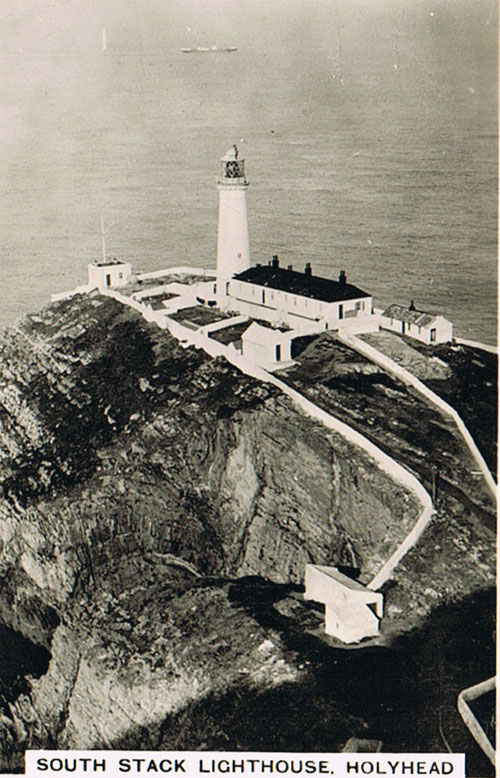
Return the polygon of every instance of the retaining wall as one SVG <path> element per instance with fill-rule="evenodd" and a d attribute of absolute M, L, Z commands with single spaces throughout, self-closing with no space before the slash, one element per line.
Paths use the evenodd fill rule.
<path fill-rule="evenodd" d="M 461 417 L 455 409 L 406 369 L 373 347 L 362 341 L 354 335 L 347 336 L 339 333 L 339 340 L 354 349 L 385 369 L 393 375 L 414 388 L 422 395 L 446 414 L 452 418 L 456 425 L 482 473 L 488 487 L 496 499 L 497 486 L 489 469 L 476 444 Z"/>
<path fill-rule="evenodd" d="M 136 277 L 140 280 L 143 280 L 162 277 L 173 274 L 179 274 L 201 276 L 216 278 L 216 273 L 215 269 L 207 269 L 190 266 L 178 266 L 176 267 L 168 267 L 160 270 L 144 273 L 138 273 Z"/>
<path fill-rule="evenodd" d="M 462 690 L 458 696 L 457 705 L 461 717 L 476 741 L 487 756 L 493 765 L 495 765 L 495 750 L 482 727 L 469 706 L 468 703 L 495 689 L 496 683 L 495 677 L 492 678 L 470 687 Z"/>
<path fill-rule="evenodd" d="M 472 340 L 459 338 L 454 338 L 454 342 L 458 344 L 473 347 L 478 348 L 493 354 L 498 355 L 498 347 L 491 345 Z"/>
<path fill-rule="evenodd" d="M 242 356 L 231 344 L 227 346 L 171 319 L 162 311 L 153 311 L 148 307 L 114 290 L 106 290 L 104 294 L 130 306 L 142 314 L 147 321 L 154 322 L 163 329 L 167 329 L 182 345 L 200 348 L 213 357 L 223 357 L 245 374 L 276 386 L 310 417 L 323 424 L 326 428 L 338 433 L 354 445 L 359 447 L 367 453 L 380 469 L 411 492 L 421 504 L 422 510 L 414 527 L 372 580 L 367 584 L 367 588 L 374 590 L 380 587 L 388 580 L 397 564 L 406 553 L 418 540 L 433 516 L 434 510 L 430 496 L 419 481 L 407 470 L 395 460 L 389 456 L 359 432 L 317 406 L 297 391 L 255 363 Z"/>

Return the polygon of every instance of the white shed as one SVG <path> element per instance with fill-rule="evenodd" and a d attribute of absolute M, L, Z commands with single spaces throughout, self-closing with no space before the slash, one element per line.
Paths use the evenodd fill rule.
<path fill-rule="evenodd" d="M 123 286 L 127 284 L 132 274 L 132 267 L 130 263 L 114 259 L 110 259 L 106 261 L 96 262 L 88 264 L 88 283 L 91 288 L 111 288 Z"/>
<path fill-rule="evenodd" d="M 292 364 L 291 354 L 292 332 L 263 326 L 254 321 L 242 335 L 242 355 L 247 358 L 267 369 L 274 369 L 283 367 L 287 364 Z"/>
<path fill-rule="evenodd" d="M 379 633 L 379 624 L 383 614 L 383 595 L 368 589 L 358 582 L 341 573 L 334 567 L 307 564 L 305 571 L 305 599 L 325 603 L 325 633 L 347 643 L 358 642 L 364 638 L 375 636 Z"/>
<path fill-rule="evenodd" d="M 416 310 L 412 303 L 409 307 L 392 303 L 381 313 L 380 322 L 382 328 L 391 330 L 414 338 L 424 343 L 432 345 L 451 341 L 453 337 L 453 324 L 442 316 Z"/>

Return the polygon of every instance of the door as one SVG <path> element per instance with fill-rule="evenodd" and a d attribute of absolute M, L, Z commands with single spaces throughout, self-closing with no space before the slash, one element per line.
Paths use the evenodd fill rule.
<path fill-rule="evenodd" d="M 111 285 L 111 276 L 110 274 L 106 274 L 105 279 L 105 285 L 106 287 L 110 287 Z"/>
<path fill-rule="evenodd" d="M 344 309 L 342 304 L 340 304 L 339 307 L 338 313 L 339 319 L 343 319 L 344 313 Z"/>
<path fill-rule="evenodd" d="M 276 360 L 277 362 L 281 361 L 281 345 L 276 345 L 275 350 L 276 356 Z"/>

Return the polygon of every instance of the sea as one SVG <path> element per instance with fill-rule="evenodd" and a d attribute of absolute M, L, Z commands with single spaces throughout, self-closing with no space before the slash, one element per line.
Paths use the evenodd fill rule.
<path fill-rule="evenodd" d="M 343 268 L 350 282 L 373 294 L 377 305 L 414 300 L 415 307 L 442 313 L 454 322 L 457 336 L 495 343 L 497 324 L 497 0 L 280 0 L 62 0 L 3 0 L 0 96 L 3 114 L 1 140 L 0 325 L 47 304 L 50 295 L 86 281 L 86 263 L 102 256 L 101 213 L 104 219 L 106 252 L 144 271 L 185 264 L 209 268 L 215 265 L 218 159 L 236 142 L 250 178 L 248 209 L 252 262 L 265 262 L 274 254 L 298 269 L 310 261 L 314 273 L 335 279 Z M 237 46 L 234 53 L 184 54 L 180 48 L 201 45 Z"/>
<path fill-rule="evenodd" d="M 314 273 L 334 279 L 345 269 L 348 280 L 374 296 L 377 305 L 414 300 L 415 307 L 441 313 L 454 322 L 456 335 L 495 344 L 497 332 L 497 102 L 498 21 L 496 0 L 167 0 L 4 0 L 0 12 L 0 99 L 2 107 L 0 143 L 0 327 L 48 303 L 51 294 L 86 282 L 86 264 L 102 256 L 101 221 L 103 217 L 107 254 L 131 262 L 136 270 L 149 271 L 175 265 L 215 266 L 217 203 L 215 181 L 221 156 L 236 142 L 244 158 L 249 179 L 248 210 L 252 261 L 265 262 L 273 255 L 298 269 L 310 261 Z M 234 53 L 184 54 L 182 47 L 237 46 Z"/>
<path fill-rule="evenodd" d="M 246 0 L 59 0 L 3 0 L 0 93 L 3 117 L 1 140 L 0 325 L 47 304 L 50 294 L 86 282 L 86 264 L 102 256 L 101 213 L 104 219 L 106 252 L 144 271 L 185 264 L 209 268 L 215 265 L 218 159 L 236 142 L 250 178 L 248 209 L 252 262 L 266 262 L 273 254 L 298 269 L 310 261 L 314 273 L 335 279 L 343 268 L 349 280 L 374 296 L 377 305 L 414 300 L 415 307 L 442 313 L 454 322 L 457 336 L 496 342 L 497 188 L 497 13 L 495 0 L 307 0 Z M 180 48 L 201 45 L 238 46 L 234 53 L 184 54 Z"/>

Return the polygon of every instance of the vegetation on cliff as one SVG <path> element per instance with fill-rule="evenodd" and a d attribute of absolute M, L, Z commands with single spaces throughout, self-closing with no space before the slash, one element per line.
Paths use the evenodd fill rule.
<path fill-rule="evenodd" d="M 261 703 L 272 706 L 276 732 L 267 747 L 335 749 L 350 735 L 380 730 L 386 738 L 392 722 L 371 707 L 369 666 L 381 688 L 400 647 L 379 649 L 375 661 L 348 659 L 353 653 L 327 647 L 314 634 L 322 615 L 292 596 L 307 562 L 348 565 L 372 575 L 414 524 L 419 510 L 412 497 L 342 438 L 310 420 L 273 387 L 244 376 L 223 360 L 211 360 L 201 351 L 182 348 L 173 338 L 112 300 L 95 295 L 57 303 L 5 332 L 1 342 L 0 413 L 0 454 L 3 496 L 0 502 L 0 620 L 51 651 L 47 673 L 5 696 L 0 728 L 5 767 L 19 766 L 25 746 L 110 747 L 265 747 L 266 729 L 257 727 L 254 739 L 244 736 L 236 721 L 248 702 L 250 718 Z M 490 512 L 481 495 L 465 500 L 459 482 L 449 491 L 437 522 L 425 535 L 423 545 L 405 559 L 404 574 L 387 593 L 388 633 L 414 628 L 437 609 L 492 586 L 492 534 L 483 517 Z M 460 444 L 441 420 L 368 363 L 342 374 L 338 354 L 319 376 L 306 361 L 300 388 L 318 402 L 335 402 L 333 410 L 418 472 L 428 456 L 427 432 L 413 438 L 412 421 L 425 410 L 432 441 L 466 472 Z M 356 705 L 335 689 L 347 668 L 365 673 L 358 681 Z M 299 725 L 305 702 L 310 695 L 309 722 L 319 722 L 316 737 L 301 738 Z M 319 692 L 332 663 L 339 663 L 325 692 Z M 416 743 L 429 751 L 430 724 Z M 487 631 L 489 604 L 480 629 Z M 445 697 L 450 720 L 454 707 Z M 398 412 L 386 418 L 389 405 Z"/>

